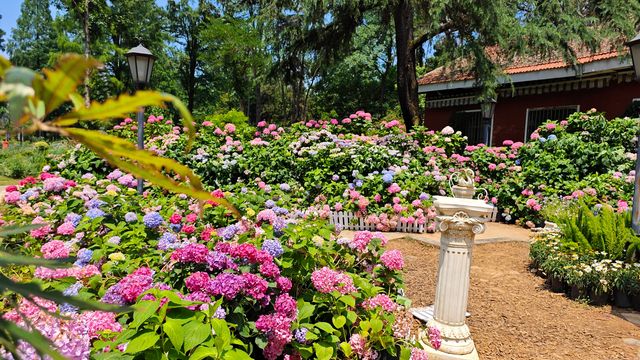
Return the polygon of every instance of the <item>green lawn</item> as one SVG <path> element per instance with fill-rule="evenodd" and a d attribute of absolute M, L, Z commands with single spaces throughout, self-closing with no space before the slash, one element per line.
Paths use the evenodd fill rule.
<path fill-rule="evenodd" d="M 8 177 L 2 176 L 0 176 L 0 186 L 3 186 L 16 184 L 20 181 L 17 179 L 13 179 Z"/>

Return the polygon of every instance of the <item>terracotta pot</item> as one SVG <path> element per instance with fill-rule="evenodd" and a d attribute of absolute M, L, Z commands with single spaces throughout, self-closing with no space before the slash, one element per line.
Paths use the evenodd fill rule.
<path fill-rule="evenodd" d="M 630 296 L 630 300 L 634 310 L 639 311 L 640 311 L 640 294 L 635 294 Z"/>
<path fill-rule="evenodd" d="M 576 285 L 572 285 L 571 288 L 570 292 L 569 297 L 570 298 L 575 300 L 586 296 L 586 291 L 584 287 L 580 287 Z"/>
<path fill-rule="evenodd" d="M 627 293 L 621 290 L 617 289 L 614 293 L 614 302 L 615 306 L 622 308 L 628 308 L 632 306 L 631 302 Z"/>
<path fill-rule="evenodd" d="M 608 303 L 609 294 L 608 293 L 604 293 L 598 292 L 593 289 L 591 289 L 589 293 L 590 301 L 591 304 L 596 306 L 600 306 L 605 305 Z"/>
<path fill-rule="evenodd" d="M 558 293 L 560 293 L 564 292 L 564 283 L 561 278 L 559 278 L 555 276 L 551 276 L 550 278 L 551 282 L 551 291 Z"/>

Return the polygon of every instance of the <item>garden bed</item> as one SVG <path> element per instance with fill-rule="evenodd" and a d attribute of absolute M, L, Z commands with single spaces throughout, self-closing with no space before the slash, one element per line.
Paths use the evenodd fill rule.
<path fill-rule="evenodd" d="M 475 246 L 471 270 L 471 282 L 468 311 L 472 314 L 467 320 L 480 357 L 485 360 L 583 359 L 605 360 L 616 359 L 625 360 L 637 358 L 639 348 L 625 344 L 625 339 L 640 339 L 640 328 L 613 314 L 611 306 L 595 307 L 586 305 L 546 291 L 545 280 L 532 274 L 528 267 L 529 244 L 525 243 L 494 243 Z M 405 256 L 405 283 L 407 287 L 407 295 L 412 301 L 412 306 L 430 306 L 434 300 L 439 248 L 411 240 L 391 240 L 388 247 L 400 250 Z"/>

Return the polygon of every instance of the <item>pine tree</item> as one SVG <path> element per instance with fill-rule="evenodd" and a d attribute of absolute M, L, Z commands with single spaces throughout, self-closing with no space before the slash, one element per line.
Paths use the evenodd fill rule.
<path fill-rule="evenodd" d="M 7 45 L 7 50 L 12 62 L 16 65 L 23 66 L 34 69 L 40 69 L 47 66 L 51 60 L 51 55 L 56 52 L 56 36 L 54 32 L 53 21 L 50 9 L 50 0 L 25 0 L 21 6 L 21 13 L 17 21 L 17 27 L 12 29 L 11 37 Z"/>

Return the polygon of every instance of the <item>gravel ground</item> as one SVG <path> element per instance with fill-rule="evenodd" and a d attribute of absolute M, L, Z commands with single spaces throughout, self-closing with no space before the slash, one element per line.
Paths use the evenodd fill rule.
<path fill-rule="evenodd" d="M 579 360 L 640 359 L 640 328 L 613 314 L 611 306 L 595 307 L 570 300 L 561 294 L 555 294 L 545 289 L 545 280 L 532 274 L 528 269 L 528 243 L 513 243 L 476 244 L 471 271 L 471 286 L 468 311 L 472 314 L 468 322 L 481 359 L 566 359 Z M 407 295 L 413 302 L 413 306 L 424 306 L 432 304 L 434 299 L 439 248 L 412 240 L 400 239 L 390 241 L 388 247 L 401 250 L 405 258 L 405 278 Z"/>

